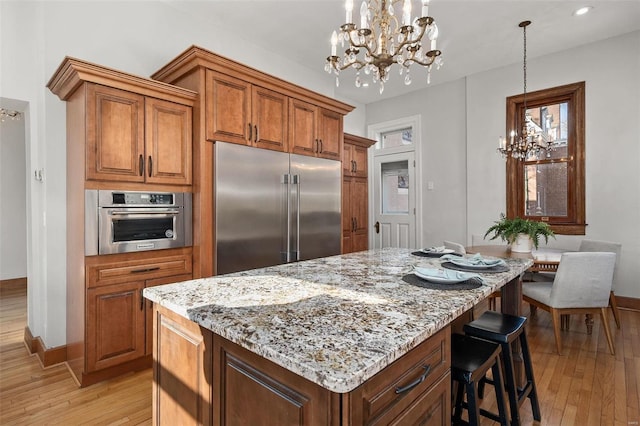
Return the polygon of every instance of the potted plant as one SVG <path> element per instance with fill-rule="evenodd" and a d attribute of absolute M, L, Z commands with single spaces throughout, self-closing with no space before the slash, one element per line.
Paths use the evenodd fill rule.
<path fill-rule="evenodd" d="M 545 238 L 545 243 L 548 243 L 549 236 L 555 238 L 555 235 L 550 226 L 544 222 L 529 220 L 517 217 L 512 219 L 506 218 L 505 214 L 501 214 L 500 220 L 496 221 L 493 226 L 490 227 L 485 234 L 485 238 L 491 234 L 493 234 L 490 239 L 493 240 L 499 237 L 511 245 L 512 252 L 530 252 L 533 246 L 537 249 L 539 244 L 539 240 L 541 236 Z"/>

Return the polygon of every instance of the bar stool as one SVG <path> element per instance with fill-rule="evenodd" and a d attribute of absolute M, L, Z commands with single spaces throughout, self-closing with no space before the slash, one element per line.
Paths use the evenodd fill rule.
<path fill-rule="evenodd" d="M 480 424 L 480 415 L 499 422 L 504 426 L 508 425 L 502 378 L 500 357 L 501 349 L 500 345 L 473 337 L 453 333 L 451 347 L 452 356 L 451 367 L 452 379 L 458 382 L 454 411 L 452 418 L 452 425 L 464 424 L 461 418 L 463 407 L 468 410 L 469 425 L 476 426 Z M 499 414 L 497 415 L 479 407 L 478 394 L 478 384 L 490 368 L 492 371 Z M 467 402 L 462 401 L 466 392 Z"/>
<path fill-rule="evenodd" d="M 521 317 L 490 311 L 486 311 L 477 319 L 463 326 L 465 334 L 490 341 L 499 344 L 502 349 L 502 359 L 505 371 L 506 388 L 509 401 L 512 425 L 520 425 L 519 407 L 527 397 L 530 401 L 534 420 L 540 421 L 541 417 L 531 358 L 525 332 L 526 317 Z M 517 389 L 511 345 L 517 339 L 521 343 L 522 353 L 526 379 L 526 383 L 522 389 Z M 493 383 L 485 377 L 481 381 L 479 388 L 479 396 L 482 397 L 484 383 Z"/>

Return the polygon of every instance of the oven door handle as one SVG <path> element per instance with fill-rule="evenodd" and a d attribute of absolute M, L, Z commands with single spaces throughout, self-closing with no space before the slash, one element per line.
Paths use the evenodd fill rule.
<path fill-rule="evenodd" d="M 129 211 L 117 211 L 112 210 L 108 211 L 108 215 L 129 216 L 136 217 L 136 216 L 161 215 L 177 215 L 181 213 L 180 210 L 159 210 L 137 211 L 133 212 Z"/>

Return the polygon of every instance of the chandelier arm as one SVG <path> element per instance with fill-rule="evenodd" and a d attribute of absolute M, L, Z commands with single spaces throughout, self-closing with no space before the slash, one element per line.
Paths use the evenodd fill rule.
<path fill-rule="evenodd" d="M 431 56 L 426 56 L 431 60 L 427 61 L 421 61 L 412 57 L 411 60 L 415 63 L 424 66 L 431 66 L 434 62 L 437 56 L 439 56 L 439 52 L 438 54 Z M 440 51 L 436 51 L 434 52 L 438 52 Z"/>
<path fill-rule="evenodd" d="M 362 43 L 354 41 L 351 32 L 348 32 L 349 41 L 352 47 L 358 48 L 362 48 L 366 49 L 369 55 L 373 57 L 374 56 L 375 56 L 371 49 L 367 44 L 368 43 Z M 376 47 L 377 49 L 377 44 Z"/>
<path fill-rule="evenodd" d="M 341 66 L 338 66 L 334 64 L 334 68 L 338 69 L 338 70 L 342 71 L 348 68 L 355 68 L 357 70 L 363 69 L 362 68 L 367 65 L 364 61 L 358 59 L 353 62 L 350 62 Z M 358 65 L 356 66 L 354 67 L 354 65 Z"/>

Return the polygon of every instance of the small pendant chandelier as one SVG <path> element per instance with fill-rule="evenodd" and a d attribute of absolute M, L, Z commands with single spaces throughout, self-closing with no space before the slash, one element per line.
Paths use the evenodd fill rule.
<path fill-rule="evenodd" d="M 348 68 L 356 69 L 355 87 L 363 86 L 361 71 L 366 75 L 372 75 L 372 83 L 379 82 L 380 94 L 384 89 L 384 83 L 388 81 L 392 64 L 399 64 L 399 75 L 405 74 L 403 82 L 407 85 L 411 84 L 410 65 L 416 64 L 427 68 L 427 83 L 430 83 L 431 66 L 435 64 L 438 70 L 442 64 L 441 51 L 436 49 L 436 42 L 438 31 L 434 18 L 428 16 L 429 0 L 423 0 L 420 16 L 412 19 L 411 13 L 412 7 L 411 0 L 363 0 L 360 7 L 360 28 L 353 21 L 353 0 L 346 0 L 345 6 L 346 14 L 346 23 L 341 25 L 339 34 L 334 30 L 331 39 L 331 55 L 326 58 L 325 71 L 336 75 L 336 86 L 339 86 L 339 72 Z M 341 57 L 337 55 L 337 46 L 339 42 L 346 49 Z M 424 45 L 422 40 L 425 34 L 429 41 Z"/>
<path fill-rule="evenodd" d="M 536 159 L 545 152 L 548 158 L 553 148 L 553 141 L 548 139 L 540 127 L 533 121 L 531 116 L 527 111 L 527 54 L 526 29 L 531 23 L 531 21 L 523 21 L 519 25 L 523 30 L 523 40 L 524 44 L 523 53 L 523 76 L 524 84 L 522 130 L 519 135 L 515 129 L 511 131 L 508 139 L 500 137 L 497 151 L 505 159 L 509 157 L 519 160 L 525 161 L 531 159 Z"/>

